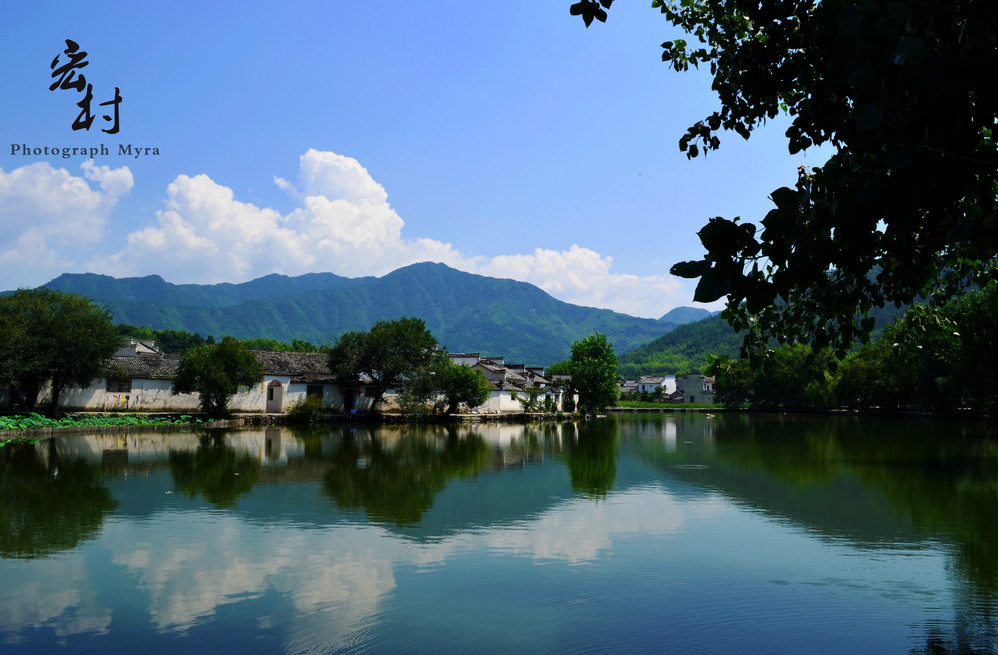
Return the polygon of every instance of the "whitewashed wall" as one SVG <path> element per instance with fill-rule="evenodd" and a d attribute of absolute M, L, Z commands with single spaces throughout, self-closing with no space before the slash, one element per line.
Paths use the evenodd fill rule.
<path fill-rule="evenodd" d="M 87 388 L 70 387 L 64 390 L 60 397 L 60 408 L 65 410 L 108 411 L 194 412 L 200 408 L 200 397 L 197 393 L 173 394 L 171 380 L 133 379 L 131 392 L 106 392 L 106 379 L 98 378 Z M 282 386 L 282 412 L 287 412 L 293 404 L 306 398 L 308 383 L 291 383 L 289 376 L 265 375 L 262 381 L 248 387 L 242 386 L 229 402 L 229 409 L 234 412 L 263 413 L 266 408 L 266 386 L 274 379 Z M 342 410 L 344 400 L 336 384 L 323 384 L 323 405 Z M 38 404 L 42 406 L 51 402 L 51 387 L 47 384 L 39 394 Z M 357 411 L 364 412 L 370 406 L 370 399 L 360 393 L 356 399 Z"/>
<path fill-rule="evenodd" d="M 98 377 L 87 388 L 71 387 L 61 392 L 59 405 L 61 409 L 70 410 L 111 411 L 195 411 L 199 408 L 200 400 L 198 394 L 172 394 L 172 382 L 168 380 L 133 379 L 131 392 L 106 392 L 106 380 Z M 37 403 L 42 406 L 51 402 L 51 386 L 47 382 L 39 394 Z"/>

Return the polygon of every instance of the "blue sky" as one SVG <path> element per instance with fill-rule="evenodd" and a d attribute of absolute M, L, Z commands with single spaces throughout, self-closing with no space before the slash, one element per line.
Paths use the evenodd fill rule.
<path fill-rule="evenodd" d="M 290 275 L 327 271 L 347 276 L 380 275 L 416 261 L 440 261 L 469 272 L 527 281 L 568 302 L 656 318 L 675 306 L 692 304 L 693 283 L 668 275 L 671 264 L 703 255 L 696 232 L 712 215 L 758 221 L 770 209 L 769 192 L 796 181 L 796 166 L 821 164 L 815 153 L 791 158 L 783 141 L 786 119 L 776 119 L 746 142 L 732 132 L 708 158 L 689 161 L 676 145 L 686 127 L 713 111 L 716 101 L 706 73 L 677 74 L 660 61 L 660 42 L 677 36 L 648 2 L 615 3 L 607 22 L 587 28 L 568 12 L 569 0 L 416 3 L 324 1 L 276 4 L 260 2 L 82 3 L 8 3 L 0 33 L 0 71 L 4 100 L 0 107 L 0 289 L 37 286 L 65 272 L 94 272 L 120 277 L 157 274 L 174 283 L 241 282 L 275 272 Z M 89 54 L 83 73 L 93 86 L 95 122 L 89 131 L 70 129 L 83 94 L 49 87 L 54 56 L 64 63 L 67 38 Z M 107 147 L 109 154 L 89 158 L 11 153 L 22 147 Z M 104 134 L 99 103 L 110 99 L 120 87 L 119 134 Z M 119 156 L 120 145 L 158 149 L 159 155 Z"/>

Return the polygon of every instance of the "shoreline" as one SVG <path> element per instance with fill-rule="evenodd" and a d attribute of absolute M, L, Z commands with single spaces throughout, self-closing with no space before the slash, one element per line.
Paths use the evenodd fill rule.
<path fill-rule="evenodd" d="M 108 425 L 100 426 L 58 426 L 35 428 L 24 430 L 0 430 L 0 443 L 43 438 L 63 433 L 111 433 L 137 430 L 148 431 L 181 431 L 227 429 L 256 426 L 281 426 L 285 425 L 312 426 L 351 423 L 370 423 L 388 425 L 413 424 L 494 423 L 546 423 L 582 421 L 605 417 L 610 414 L 634 413 L 643 414 L 703 414 L 709 416 L 734 413 L 850 417 L 883 417 L 944 419 L 948 418 L 990 420 L 988 416 L 975 415 L 965 411 L 946 413 L 921 410 L 820 408 L 810 409 L 802 408 L 785 410 L 717 407 L 686 407 L 679 405 L 673 407 L 616 407 L 604 409 L 605 413 L 587 417 L 576 414 L 520 413 L 498 414 L 468 414 L 439 415 L 416 419 L 395 414 L 359 415 L 355 416 L 336 414 L 325 416 L 316 421 L 305 421 L 283 414 L 243 414 L 227 419 L 184 423 Z M 82 412 L 78 415 L 163 416 L 163 413 L 108 413 Z"/>

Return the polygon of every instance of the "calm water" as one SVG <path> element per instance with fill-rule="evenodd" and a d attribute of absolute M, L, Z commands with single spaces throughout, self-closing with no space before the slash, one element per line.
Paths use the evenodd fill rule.
<path fill-rule="evenodd" d="M 981 438 L 986 426 L 951 422 L 788 417 L 622 415 L 589 425 L 294 430 L 274 428 L 200 435 L 189 432 L 65 437 L 0 450 L 0 652 L 124 652 L 598 653 L 990 653 L 998 651 L 998 438 Z"/>

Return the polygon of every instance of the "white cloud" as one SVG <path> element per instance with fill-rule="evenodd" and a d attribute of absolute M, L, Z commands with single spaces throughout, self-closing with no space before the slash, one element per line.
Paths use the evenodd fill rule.
<path fill-rule="evenodd" d="M 128 167 L 112 169 L 89 160 L 81 165 L 83 177 L 73 176 L 64 168 L 56 169 L 46 162 L 38 162 L 6 172 L 0 168 L 0 273 L 6 279 L 59 275 L 80 265 L 76 258 L 82 251 L 97 244 L 103 239 L 109 215 L 120 199 L 131 191 L 134 179 Z M 90 182 L 96 182 L 99 189 L 92 188 Z"/>
<path fill-rule="evenodd" d="M 429 239 L 409 241 L 402 238 L 403 221 L 387 203 L 387 194 L 356 160 L 331 153 L 309 150 L 300 160 L 300 181 L 298 187 L 278 177 L 274 181 L 302 205 L 284 217 L 278 211 L 237 201 L 232 190 L 218 184 L 205 175 L 190 177 L 182 175 L 168 186 L 166 208 L 157 213 L 157 223 L 129 235 L 127 248 L 109 257 L 94 259 L 92 267 L 115 276 L 158 273 L 173 282 L 237 282 L 275 272 L 291 275 L 325 271 L 346 275 L 380 275 L 410 263 L 432 260 L 459 266 L 466 260 L 448 244 Z"/>
<path fill-rule="evenodd" d="M 305 268 L 315 263 L 310 253 L 303 248 L 301 235 L 283 226 L 284 220 L 277 211 L 237 201 L 231 189 L 218 184 L 205 175 L 190 176 L 180 175 L 167 187 L 166 209 L 157 212 L 157 226 L 149 226 L 128 235 L 128 247 L 115 255 L 94 260 L 91 264 L 95 269 L 115 275 L 160 274 L 174 282 L 201 282 L 240 281 L 281 270 L 281 262 L 293 262 Z"/>
<path fill-rule="evenodd" d="M 18 643 L 31 639 L 26 633 L 32 630 L 52 629 L 59 639 L 81 634 L 107 634 L 112 620 L 112 611 L 101 602 L 88 568 L 86 555 L 78 549 L 55 557 L 32 560 L 8 560 L 3 563 L 3 584 L 0 588 L 0 634 L 5 642 Z"/>
<path fill-rule="evenodd" d="M 557 298 L 574 304 L 607 308 L 637 316 L 657 318 L 664 313 L 663 308 L 683 304 L 689 300 L 682 283 L 670 276 L 658 275 L 643 277 L 611 273 L 612 257 L 605 257 L 592 250 L 573 244 L 567 252 L 537 248 L 533 255 L 496 256 L 479 269 L 481 273 L 489 276 L 510 278 L 528 282 L 541 288 Z"/>
<path fill-rule="evenodd" d="M 614 273 L 612 257 L 573 244 L 566 250 L 538 248 L 533 253 L 483 257 L 464 254 L 449 243 L 431 238 L 407 238 L 403 235 L 404 221 L 389 204 L 387 192 L 355 158 L 311 149 L 300 157 L 297 182 L 274 177 L 275 184 L 296 201 L 297 207 L 288 214 L 237 200 L 234 192 L 205 175 L 180 175 L 167 187 L 164 208 L 156 213 L 155 222 L 129 234 L 126 247 L 117 253 L 92 257 L 87 270 L 118 276 L 158 274 L 175 283 L 241 282 L 274 272 L 290 275 L 327 271 L 349 276 L 382 275 L 405 265 L 425 261 L 442 262 L 460 270 L 529 282 L 567 302 L 610 309 L 655 319 L 670 307 L 690 302 L 686 284 L 665 274 L 642 276 Z M 84 178 L 39 162 L 5 174 L 0 169 L 0 223 L 7 237 L 0 237 L 0 266 L 43 268 L 53 276 L 75 267 L 80 248 L 100 243 L 109 213 L 119 199 L 132 189 L 132 177 L 128 168 L 111 169 L 83 163 Z"/>

